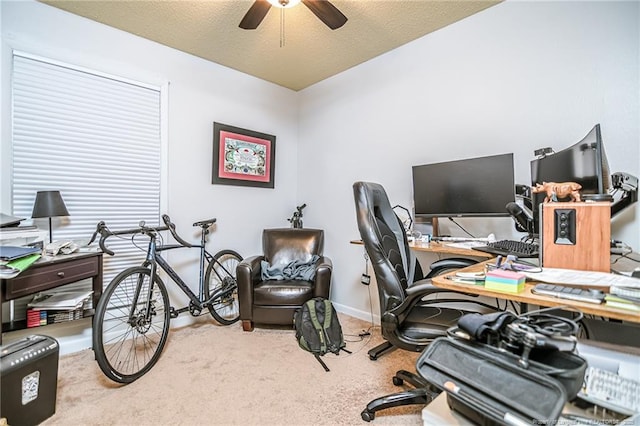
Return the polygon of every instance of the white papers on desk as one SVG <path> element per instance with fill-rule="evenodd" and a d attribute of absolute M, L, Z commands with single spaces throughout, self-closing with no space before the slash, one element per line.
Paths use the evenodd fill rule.
<path fill-rule="evenodd" d="M 482 247 L 487 245 L 487 241 L 463 241 L 465 242 L 445 243 L 444 245 L 451 247 L 463 249 L 472 249 L 475 247 Z"/>
<path fill-rule="evenodd" d="M 577 285 L 587 287 L 591 286 L 602 287 L 618 286 L 625 287 L 640 288 L 640 279 L 626 276 L 603 272 L 588 271 L 554 268 L 543 268 L 542 272 L 530 273 L 524 272 L 527 277 L 532 280 L 563 285 Z"/>

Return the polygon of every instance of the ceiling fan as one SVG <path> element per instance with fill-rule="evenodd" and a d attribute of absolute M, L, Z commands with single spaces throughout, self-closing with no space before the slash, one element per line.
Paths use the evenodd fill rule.
<path fill-rule="evenodd" d="M 339 28 L 345 24 L 348 19 L 338 9 L 327 0 L 256 0 L 245 15 L 239 25 L 240 28 L 249 30 L 257 28 L 273 5 L 284 8 L 293 6 L 301 2 L 307 7 L 326 25 L 333 30 Z"/>

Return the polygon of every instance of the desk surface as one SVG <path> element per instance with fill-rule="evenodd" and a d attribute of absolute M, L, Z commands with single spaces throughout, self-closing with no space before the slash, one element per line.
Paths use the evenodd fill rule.
<path fill-rule="evenodd" d="M 438 242 L 422 243 L 415 243 L 413 242 L 408 244 L 411 249 L 416 251 L 434 253 L 450 255 L 467 256 L 477 257 L 487 259 L 495 257 L 494 255 L 476 250 L 464 248 L 451 247 L 445 243 Z M 352 240 L 351 243 L 356 244 L 363 245 L 362 240 Z"/>
<path fill-rule="evenodd" d="M 446 278 L 449 276 L 455 275 L 456 271 L 435 277 L 431 280 L 435 286 L 461 292 L 503 299 L 549 307 L 556 307 L 564 306 L 573 307 L 578 309 L 585 314 L 600 316 L 615 319 L 640 323 L 640 313 L 632 311 L 610 307 L 605 304 L 597 304 L 581 302 L 534 294 L 530 291 L 538 282 L 527 280 L 524 291 L 517 293 L 508 293 L 487 289 L 481 285 L 477 285 L 454 282 Z M 467 272 L 476 272 L 484 270 L 485 261 L 460 270 Z"/>

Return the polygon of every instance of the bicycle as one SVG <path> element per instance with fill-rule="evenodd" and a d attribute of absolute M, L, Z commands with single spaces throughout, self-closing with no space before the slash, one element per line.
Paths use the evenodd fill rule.
<path fill-rule="evenodd" d="M 89 244 L 100 234 L 99 245 L 103 252 L 114 255 L 105 245 L 105 241 L 112 236 L 131 235 L 132 242 L 136 236 L 143 235 L 149 239 L 145 259 L 141 266 L 130 267 L 119 273 L 107 286 L 97 305 L 93 322 L 93 349 L 99 366 L 105 375 L 115 382 L 129 384 L 147 373 L 158 361 L 167 340 L 170 320 L 187 311 L 193 316 L 199 316 L 206 308 L 217 322 L 223 325 L 234 324 L 239 318 L 239 309 L 236 277 L 236 266 L 243 259 L 236 251 L 226 249 L 211 255 L 205 248 L 206 239 L 210 226 L 216 222 L 216 218 L 197 222 L 192 225 L 201 228 L 201 241 L 199 245 L 191 244 L 179 236 L 168 215 L 162 215 L 165 226 L 150 227 L 141 222 L 138 228 L 111 231 L 103 221 L 99 222 Z M 199 295 L 195 294 L 162 256 L 161 252 L 184 248 L 198 248 L 200 252 Z M 189 305 L 179 309 L 170 306 L 166 285 L 158 274 L 159 266 L 189 298 Z M 160 232 L 168 230 L 178 244 L 165 245 Z"/>

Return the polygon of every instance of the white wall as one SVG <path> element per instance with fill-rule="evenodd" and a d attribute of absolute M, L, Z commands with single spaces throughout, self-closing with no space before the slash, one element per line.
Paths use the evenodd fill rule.
<path fill-rule="evenodd" d="M 516 183 L 529 184 L 529 165 L 534 149 L 547 146 L 560 150 L 580 140 L 597 123 L 601 123 L 603 138 L 612 171 L 624 171 L 640 177 L 639 96 L 639 2 L 515 2 L 507 1 L 306 89 L 300 93 L 300 146 L 299 150 L 300 198 L 308 202 L 307 221 L 322 224 L 327 231 L 327 252 L 335 259 L 332 299 L 356 315 L 368 318 L 369 304 L 367 289 L 359 283 L 364 268 L 363 249 L 348 243 L 358 237 L 352 191 L 353 181 L 370 180 L 384 185 L 392 203 L 412 207 L 411 165 L 510 152 L 515 153 Z M 640 248 L 640 206 L 636 205 L 613 219 L 612 236 Z M 470 219 L 458 221 L 479 237 L 494 232 L 498 238 L 520 237 L 509 219 Z M 465 235 L 448 221 L 443 221 L 452 235 Z"/>
<path fill-rule="evenodd" d="M 217 216 L 219 225 L 211 235 L 209 245 L 212 251 L 223 248 L 233 248 L 246 256 L 257 253 L 261 246 L 260 230 L 266 227 L 289 226 L 287 221 L 297 204 L 297 93 L 218 65 L 74 15 L 35 1 L 1 1 L 0 5 L 2 24 L 2 83 L 1 201 L 2 212 L 10 213 L 10 96 L 9 85 L 12 48 L 130 79 L 160 85 L 168 83 L 168 173 L 167 212 L 177 225 L 179 232 L 198 240 L 191 223 Z M 275 189 L 211 185 L 213 121 L 276 135 L 276 156 Z M 192 276 L 192 288 L 197 289 L 196 263 L 176 258 L 186 276 Z"/>

